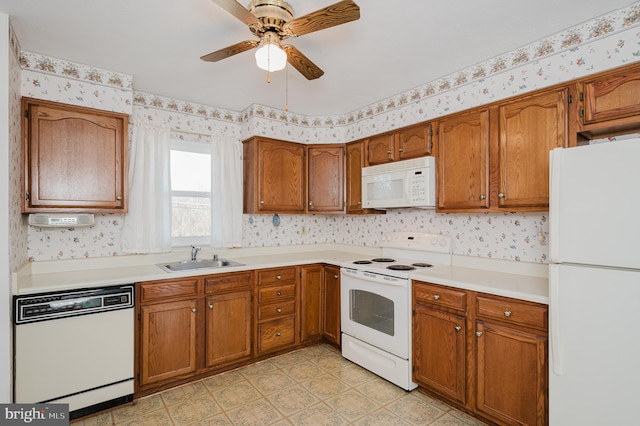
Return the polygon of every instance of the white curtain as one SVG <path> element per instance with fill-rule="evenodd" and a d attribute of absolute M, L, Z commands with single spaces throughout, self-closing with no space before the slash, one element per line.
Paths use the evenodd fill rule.
<path fill-rule="evenodd" d="M 242 210 L 243 196 L 242 181 L 243 177 L 242 168 L 242 145 L 240 141 L 226 136 L 212 135 L 212 161 L 211 174 L 212 182 L 211 189 L 212 221 L 211 228 L 212 238 L 211 246 L 217 248 L 242 247 Z"/>
<path fill-rule="evenodd" d="M 133 130 L 132 143 L 130 151 L 129 178 L 129 204 L 128 213 L 125 217 L 123 232 L 123 251 L 129 253 L 154 253 L 167 252 L 171 250 L 171 204 L 170 163 L 170 129 L 154 127 L 145 124 L 141 125 L 135 124 Z"/>

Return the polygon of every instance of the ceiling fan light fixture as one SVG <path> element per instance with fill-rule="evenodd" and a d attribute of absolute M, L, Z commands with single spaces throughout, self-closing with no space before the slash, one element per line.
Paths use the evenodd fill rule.
<path fill-rule="evenodd" d="M 280 46 L 275 36 L 267 32 L 255 53 L 256 63 L 259 68 L 271 72 L 278 71 L 285 68 L 287 61 L 287 54 Z"/>

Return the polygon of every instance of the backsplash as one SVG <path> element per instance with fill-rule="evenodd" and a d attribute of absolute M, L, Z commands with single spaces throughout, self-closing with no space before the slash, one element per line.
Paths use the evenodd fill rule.
<path fill-rule="evenodd" d="M 542 213 L 460 214 L 437 214 L 432 210 L 396 210 L 380 215 L 280 215 L 280 226 L 273 226 L 273 215 L 243 215 L 243 247 L 262 247 L 328 243 L 352 244 L 377 247 L 383 232 L 408 231 L 419 231 L 449 235 L 454 239 L 454 254 L 521 261 L 546 263 L 548 258 L 548 248 L 545 243 L 548 233 L 547 215 Z M 72 229 L 29 228 L 29 253 L 31 261 L 40 260 L 85 258 L 123 255 L 120 242 L 124 215 L 96 215 L 96 225 L 92 227 Z M 540 234 L 544 237 L 544 245 L 538 239 Z"/>
<path fill-rule="evenodd" d="M 92 87 L 92 82 L 78 71 L 78 76 L 63 74 L 71 68 L 61 60 L 52 60 L 56 66 L 36 70 L 23 64 L 48 63 L 38 55 L 40 62 L 23 59 L 22 95 L 67 102 L 71 91 L 81 90 L 75 101 L 92 107 L 91 94 L 107 103 L 102 109 L 129 107 L 127 97 L 131 92 L 133 124 L 142 120 L 168 126 L 177 131 L 205 135 L 224 133 L 243 139 L 255 134 L 306 143 L 346 142 L 520 94 L 640 60 L 640 2 L 629 6 L 468 68 L 341 116 L 311 117 L 253 104 L 241 112 L 226 111 L 212 106 L 199 105 L 134 91 L 135 81 L 130 87 L 126 76 L 120 76 L 124 87 L 112 87 L 103 82 Z M 548 230 L 547 216 L 543 213 L 436 214 L 433 210 L 397 210 L 384 215 L 282 215 L 280 227 L 272 225 L 272 215 L 243 215 L 243 247 L 260 247 L 320 243 L 338 243 L 377 246 L 381 233 L 405 230 L 440 233 L 454 237 L 454 254 L 544 263 L 548 261 L 546 241 Z M 27 227 L 27 255 L 31 261 L 122 255 L 121 246 L 122 215 L 96 215 L 96 225 L 90 228 L 68 229 L 43 229 Z M 23 52 L 23 58 L 36 58 L 27 52 Z M 105 75 L 113 75 L 107 71 L 98 70 Z M 41 76 L 36 85 L 34 76 Z"/>

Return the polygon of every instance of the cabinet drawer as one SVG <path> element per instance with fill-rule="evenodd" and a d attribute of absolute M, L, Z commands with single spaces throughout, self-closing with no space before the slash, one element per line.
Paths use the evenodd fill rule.
<path fill-rule="evenodd" d="M 531 304 L 521 301 L 505 298 L 494 298 L 478 296 L 477 301 L 477 315 L 480 317 L 502 321 L 508 323 L 537 328 L 543 330 L 547 330 L 547 321 L 548 307 L 544 305 Z"/>
<path fill-rule="evenodd" d="M 278 318 L 295 314 L 295 307 L 296 305 L 294 300 L 281 303 L 276 303 L 264 305 L 258 307 L 258 321 L 262 320 Z"/>
<path fill-rule="evenodd" d="M 278 269 L 274 269 L 262 271 L 258 271 L 258 285 L 264 285 L 273 284 L 290 281 L 296 281 L 296 268 L 280 268 Z"/>
<path fill-rule="evenodd" d="M 205 292 L 208 294 L 225 292 L 229 291 L 251 289 L 251 275 L 250 271 L 245 273 L 223 274 L 205 278 Z"/>
<path fill-rule="evenodd" d="M 158 282 L 140 283 L 140 298 L 141 302 L 145 302 L 169 298 L 195 296 L 197 295 L 198 282 L 196 278 L 191 280 L 184 280 L 169 282 Z"/>
<path fill-rule="evenodd" d="M 462 311 L 466 311 L 466 302 L 467 296 L 465 291 L 417 282 L 414 281 L 414 292 L 416 302 L 428 303 L 429 305 L 444 307 Z"/>
<path fill-rule="evenodd" d="M 295 297 L 295 284 L 288 284 L 286 285 L 266 287 L 258 289 L 258 302 L 262 304 L 263 303 L 275 302 L 276 301 L 290 299 Z"/>
<path fill-rule="evenodd" d="M 258 334 L 259 338 L 258 345 L 258 352 L 262 353 L 295 344 L 295 318 L 293 317 L 267 322 L 258 325 Z"/>

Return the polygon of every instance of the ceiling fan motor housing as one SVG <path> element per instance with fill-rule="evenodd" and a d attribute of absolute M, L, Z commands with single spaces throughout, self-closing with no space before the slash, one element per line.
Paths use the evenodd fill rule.
<path fill-rule="evenodd" d="M 280 30 L 285 23 L 291 21 L 294 15 L 294 10 L 288 3 L 282 0 L 252 0 L 246 8 L 261 21 L 265 31 L 274 30 Z"/>

